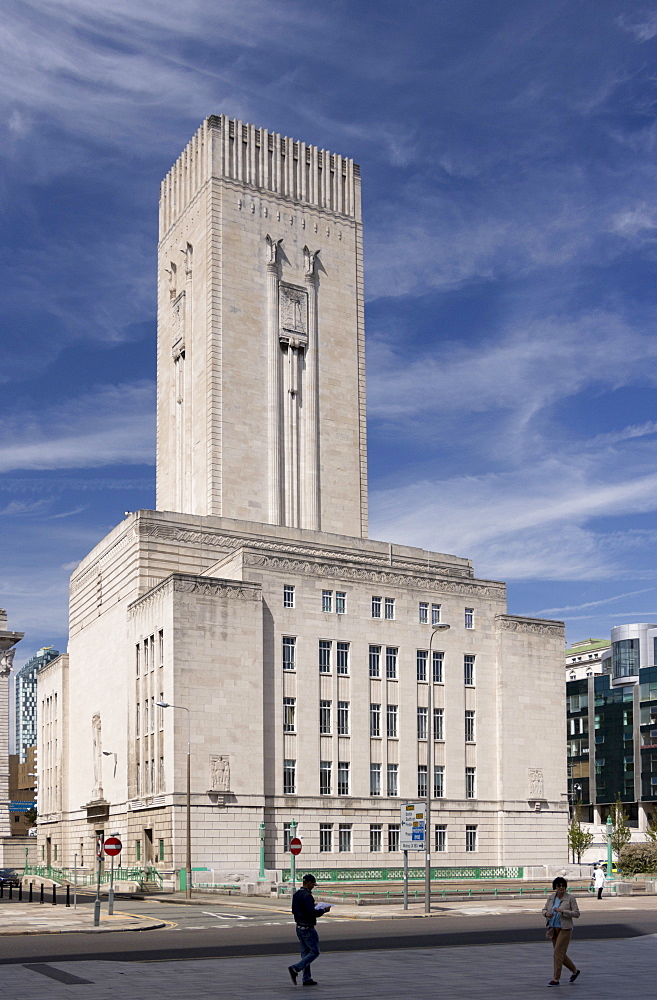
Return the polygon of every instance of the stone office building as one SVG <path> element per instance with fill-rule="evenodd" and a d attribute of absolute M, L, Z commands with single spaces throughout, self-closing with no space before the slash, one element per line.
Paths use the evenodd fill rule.
<path fill-rule="evenodd" d="M 307 866 L 326 868 L 398 864 L 399 806 L 433 787 L 435 863 L 481 865 L 544 864 L 564 860 L 567 813 L 565 749 L 555 740 L 552 721 L 563 708 L 563 625 L 507 614 L 504 584 L 475 578 L 470 560 L 372 540 L 367 537 L 367 504 L 362 233 L 359 167 L 351 160 L 222 116 L 206 120 L 163 182 L 160 205 L 156 510 L 131 513 L 81 562 L 71 579 L 69 656 L 48 665 L 49 699 L 59 693 L 59 715 L 68 733 L 61 755 L 60 804 L 41 813 L 40 833 L 67 863 L 82 845 L 87 856 L 96 832 L 119 833 L 125 841 L 124 864 L 154 863 L 165 869 L 184 867 L 187 745 L 190 740 L 193 866 L 256 869 L 263 822 L 267 868 L 285 868 L 289 823 L 297 820 Z M 432 774 L 427 774 L 427 735 L 433 735 Z M 451 626 L 429 640 L 436 622 Z M 432 720 L 428 719 L 428 684 L 432 685 Z"/>

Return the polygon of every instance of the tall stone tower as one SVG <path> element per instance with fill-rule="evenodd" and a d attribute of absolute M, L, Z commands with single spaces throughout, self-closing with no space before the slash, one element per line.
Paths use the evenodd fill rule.
<path fill-rule="evenodd" d="M 367 502 L 362 243 L 359 167 L 351 160 L 220 115 L 205 121 L 166 177 L 161 189 L 159 261 L 157 509 L 201 515 L 213 515 L 359 537 L 367 535 Z"/>

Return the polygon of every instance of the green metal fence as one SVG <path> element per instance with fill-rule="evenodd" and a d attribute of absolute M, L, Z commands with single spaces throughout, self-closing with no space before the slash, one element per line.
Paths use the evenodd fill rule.
<path fill-rule="evenodd" d="M 77 886 L 92 886 L 97 884 L 98 877 L 96 872 L 91 873 L 67 868 L 58 868 L 51 866 L 28 866 L 24 870 L 24 874 L 44 877 L 58 883 L 68 883 L 73 884 L 77 882 Z M 114 866 L 114 881 L 135 881 L 141 883 L 145 881 L 158 879 L 161 885 L 161 874 L 154 869 L 142 868 L 123 868 Z M 101 883 L 109 883 L 112 874 L 109 869 L 101 873 Z"/>
<path fill-rule="evenodd" d="M 313 866 L 312 870 L 317 882 L 332 882 L 349 881 L 353 882 L 398 881 L 404 878 L 404 868 L 369 868 L 365 869 L 353 868 L 318 869 Z M 431 880 L 486 879 L 521 879 L 525 876 L 523 867 L 471 867 L 453 868 L 441 867 L 431 868 Z M 408 874 L 410 880 L 419 880 L 425 877 L 425 867 L 409 867 Z M 282 874 L 283 881 L 291 881 L 291 869 L 283 869 Z"/>

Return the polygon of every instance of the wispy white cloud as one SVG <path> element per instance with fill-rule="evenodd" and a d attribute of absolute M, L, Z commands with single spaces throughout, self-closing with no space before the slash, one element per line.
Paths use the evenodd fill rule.
<path fill-rule="evenodd" d="M 635 19 L 626 14 L 622 15 L 618 18 L 618 24 L 625 30 L 634 36 L 638 41 L 643 42 L 649 41 L 657 36 L 657 14 L 647 3 L 644 8 L 645 12 L 644 18 L 638 12 Z"/>
<path fill-rule="evenodd" d="M 560 614 L 567 612 L 587 609 L 595 607 L 599 607 L 623 599 L 645 593 L 653 592 L 656 588 L 651 587 L 638 590 L 609 596 L 603 599 L 595 601 L 585 602 L 581 604 L 561 607 L 543 609 L 537 612 L 536 615 Z"/>

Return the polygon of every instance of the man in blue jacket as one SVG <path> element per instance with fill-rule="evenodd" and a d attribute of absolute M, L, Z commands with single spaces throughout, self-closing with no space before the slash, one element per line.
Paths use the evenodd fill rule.
<path fill-rule="evenodd" d="M 303 971 L 302 986 L 317 986 L 316 981 L 312 978 L 310 968 L 311 964 L 320 954 L 318 935 L 316 929 L 316 920 L 331 907 L 322 905 L 322 909 L 316 910 L 312 891 L 317 881 L 312 874 L 306 874 L 303 879 L 301 888 L 294 893 L 292 900 L 292 910 L 296 923 L 296 931 L 301 947 L 301 958 L 299 962 L 288 967 L 288 972 L 293 982 L 296 986 L 298 973 Z"/>

